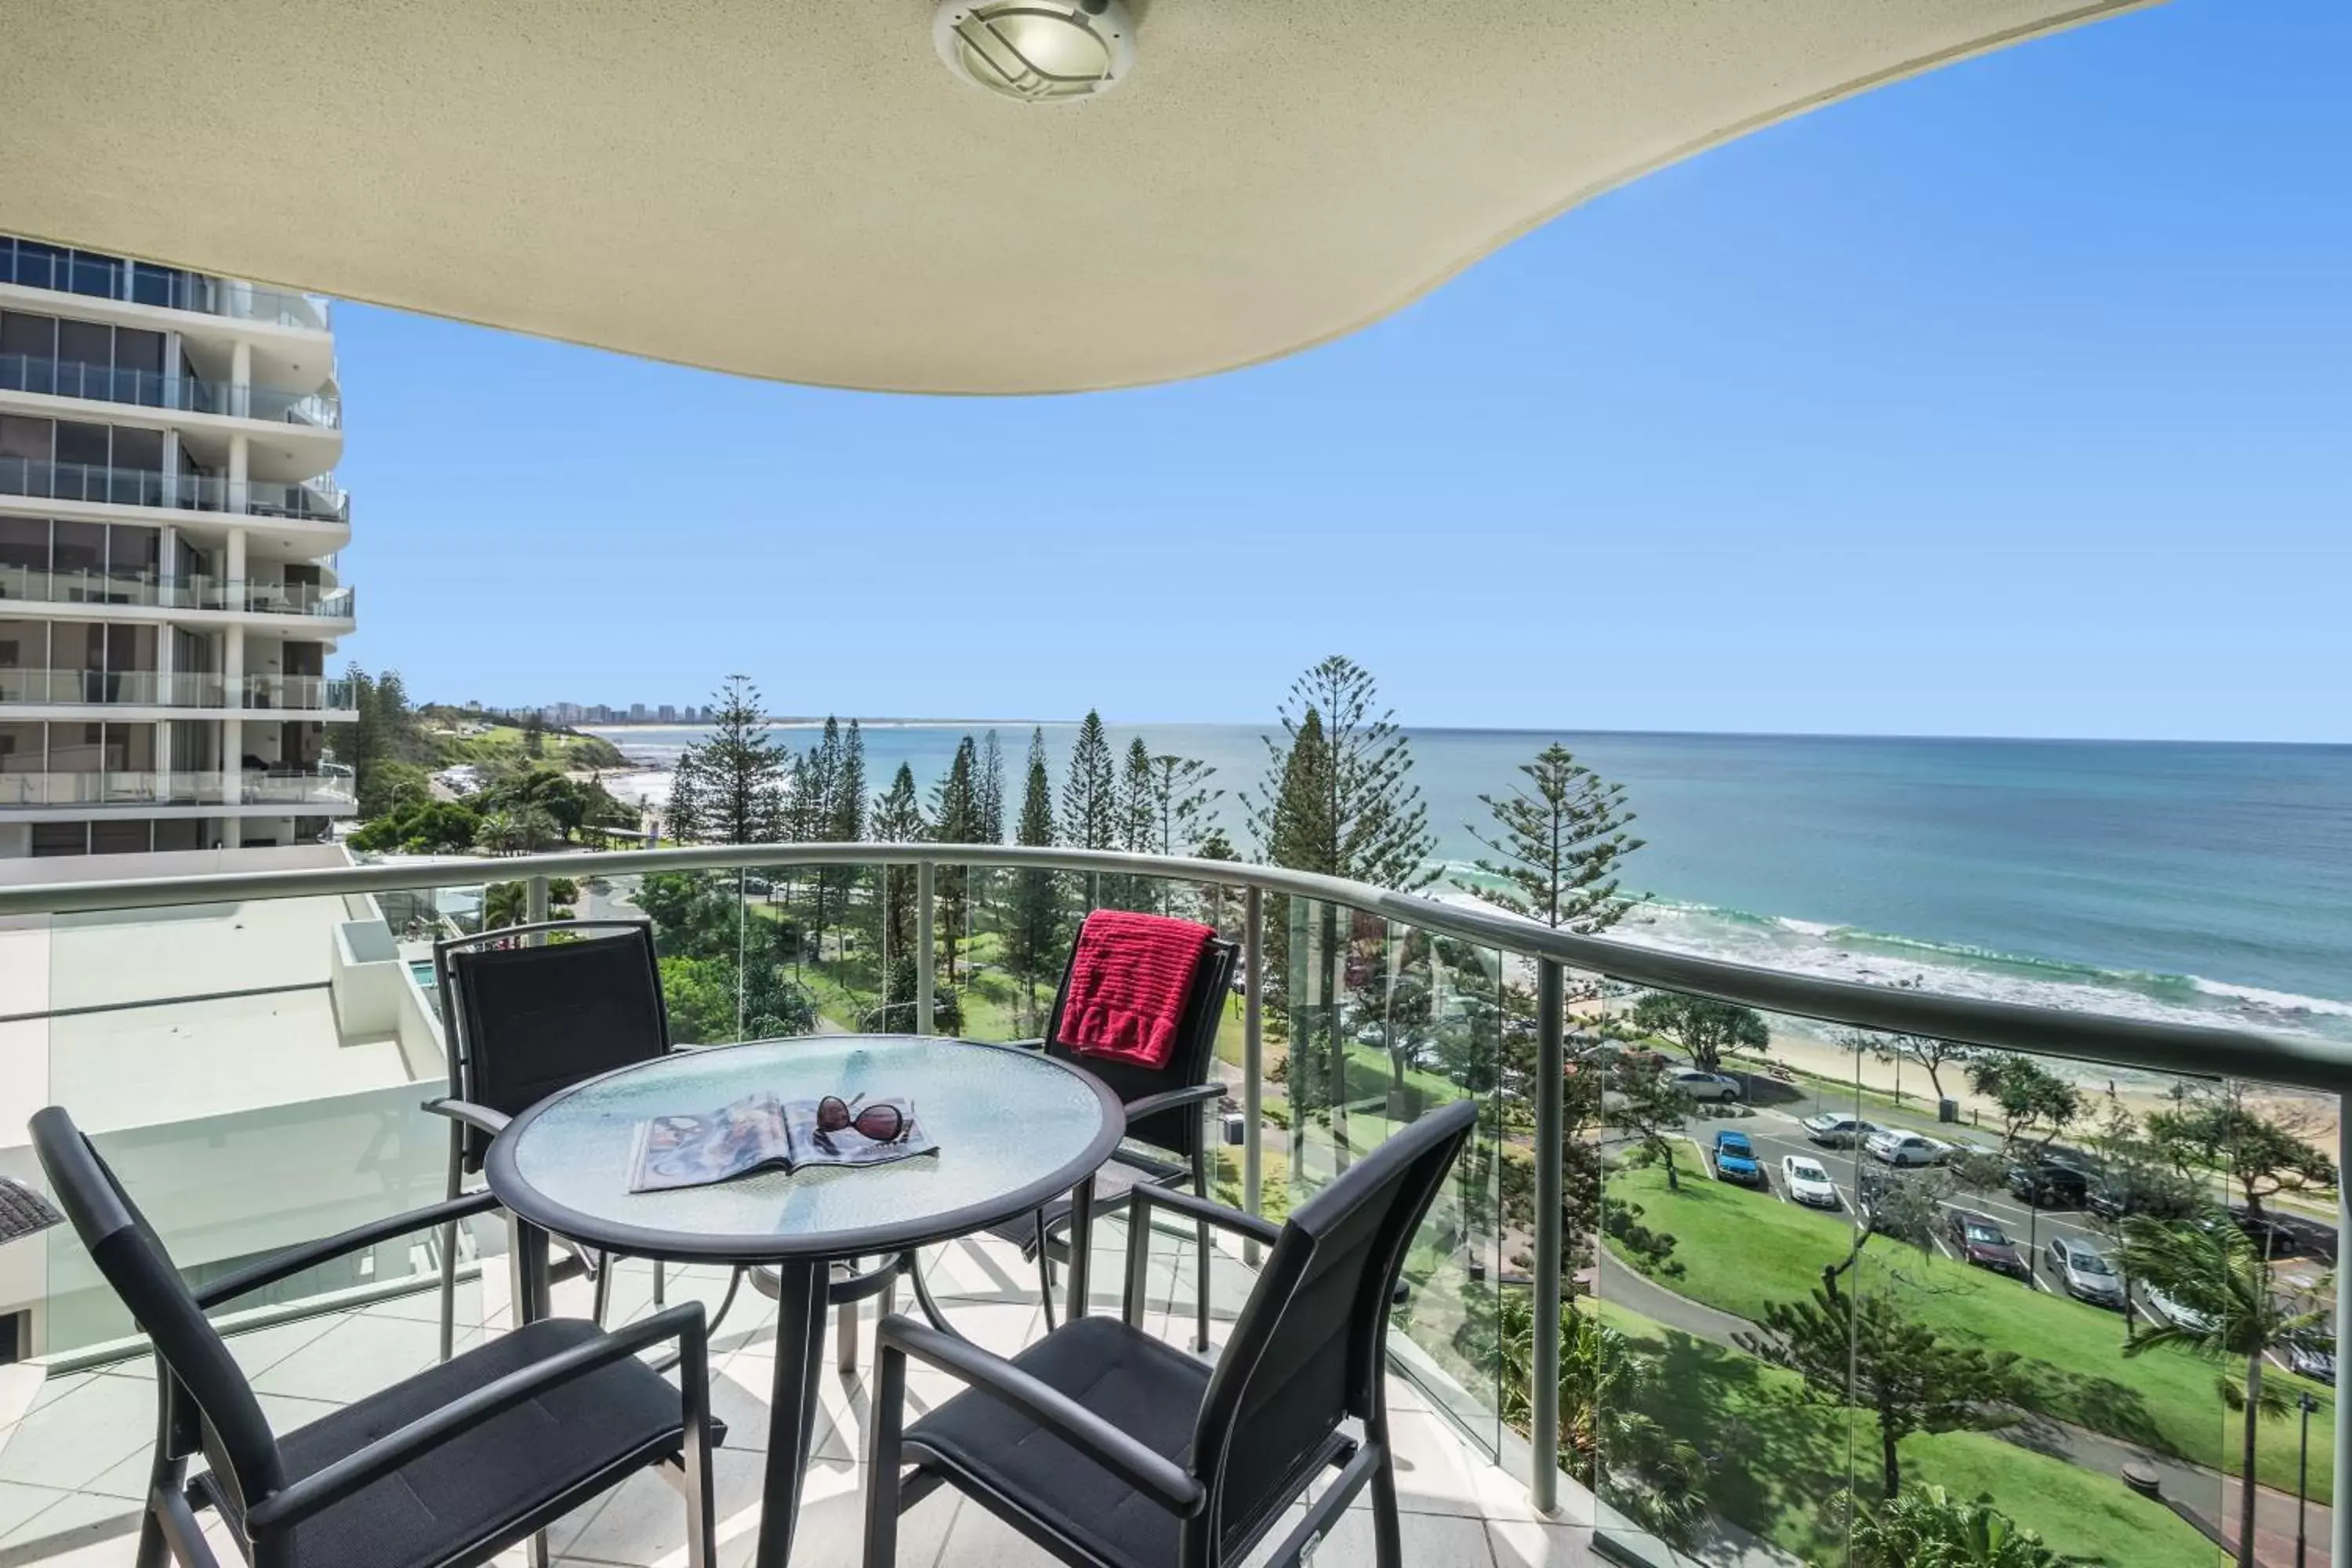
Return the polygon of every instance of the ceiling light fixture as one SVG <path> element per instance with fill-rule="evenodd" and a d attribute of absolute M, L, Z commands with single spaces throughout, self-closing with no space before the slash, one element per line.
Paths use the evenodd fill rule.
<path fill-rule="evenodd" d="M 934 41 L 940 58 L 956 75 L 995 94 L 1024 102 L 1067 102 L 1097 96 L 1117 85 L 1132 67 L 1136 37 L 1131 17 L 1122 0 L 945 0 L 934 16 Z"/>

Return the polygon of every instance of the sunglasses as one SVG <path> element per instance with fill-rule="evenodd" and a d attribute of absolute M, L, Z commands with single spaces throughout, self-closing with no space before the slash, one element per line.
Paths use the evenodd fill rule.
<path fill-rule="evenodd" d="M 857 1100 L 846 1101 L 837 1096 L 826 1096 L 819 1100 L 816 1110 L 816 1127 L 820 1132 L 829 1133 L 853 1129 L 862 1136 L 876 1142 L 887 1143 L 898 1141 L 905 1132 L 905 1120 L 898 1106 L 882 1102 L 857 1110 Z"/>

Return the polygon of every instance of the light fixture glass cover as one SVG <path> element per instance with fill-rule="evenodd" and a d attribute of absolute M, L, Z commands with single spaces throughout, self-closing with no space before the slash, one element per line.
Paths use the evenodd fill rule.
<path fill-rule="evenodd" d="M 1135 34 L 1131 17 L 1121 0 L 1108 0 L 1094 10 L 1081 0 L 944 0 L 934 18 L 934 41 L 942 60 L 961 78 L 1002 96 L 1025 102 L 1061 102 L 1097 96 L 1122 80 L 1134 61 Z"/>

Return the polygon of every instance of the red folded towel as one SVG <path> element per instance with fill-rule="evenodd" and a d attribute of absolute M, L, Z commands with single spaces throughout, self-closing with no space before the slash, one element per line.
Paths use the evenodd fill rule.
<path fill-rule="evenodd" d="M 1214 931 L 1196 923 L 1141 913 L 1097 910 L 1087 916 L 1079 934 L 1064 999 L 1057 1042 L 1085 1055 L 1153 1068 L 1168 1065 L 1197 971 Z"/>

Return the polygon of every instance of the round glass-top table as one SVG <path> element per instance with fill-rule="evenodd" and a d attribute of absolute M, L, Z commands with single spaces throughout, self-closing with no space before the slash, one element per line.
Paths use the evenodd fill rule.
<path fill-rule="evenodd" d="M 605 1252 L 664 1260 L 776 1267 L 779 1319 L 758 1568 L 783 1568 L 789 1551 L 814 1415 L 830 1266 L 835 1260 L 904 1253 L 1016 1217 L 1069 1192 L 1075 1237 L 1087 1235 L 1094 1173 L 1116 1150 L 1126 1122 L 1118 1097 L 1100 1080 L 1032 1051 L 931 1037 L 818 1036 L 674 1052 L 562 1090 L 519 1116 L 492 1141 L 485 1168 L 489 1188 L 520 1222 L 517 1312 L 525 1320 L 546 1312 L 546 1237 L 550 1232 Z M 877 1166 L 758 1172 L 707 1186 L 632 1194 L 632 1160 L 640 1124 L 659 1115 L 709 1111 L 762 1091 L 791 1102 L 833 1096 L 905 1099 L 937 1151 Z M 1068 1281 L 1074 1318 L 1086 1302 L 1087 1247 L 1073 1247 Z"/>

